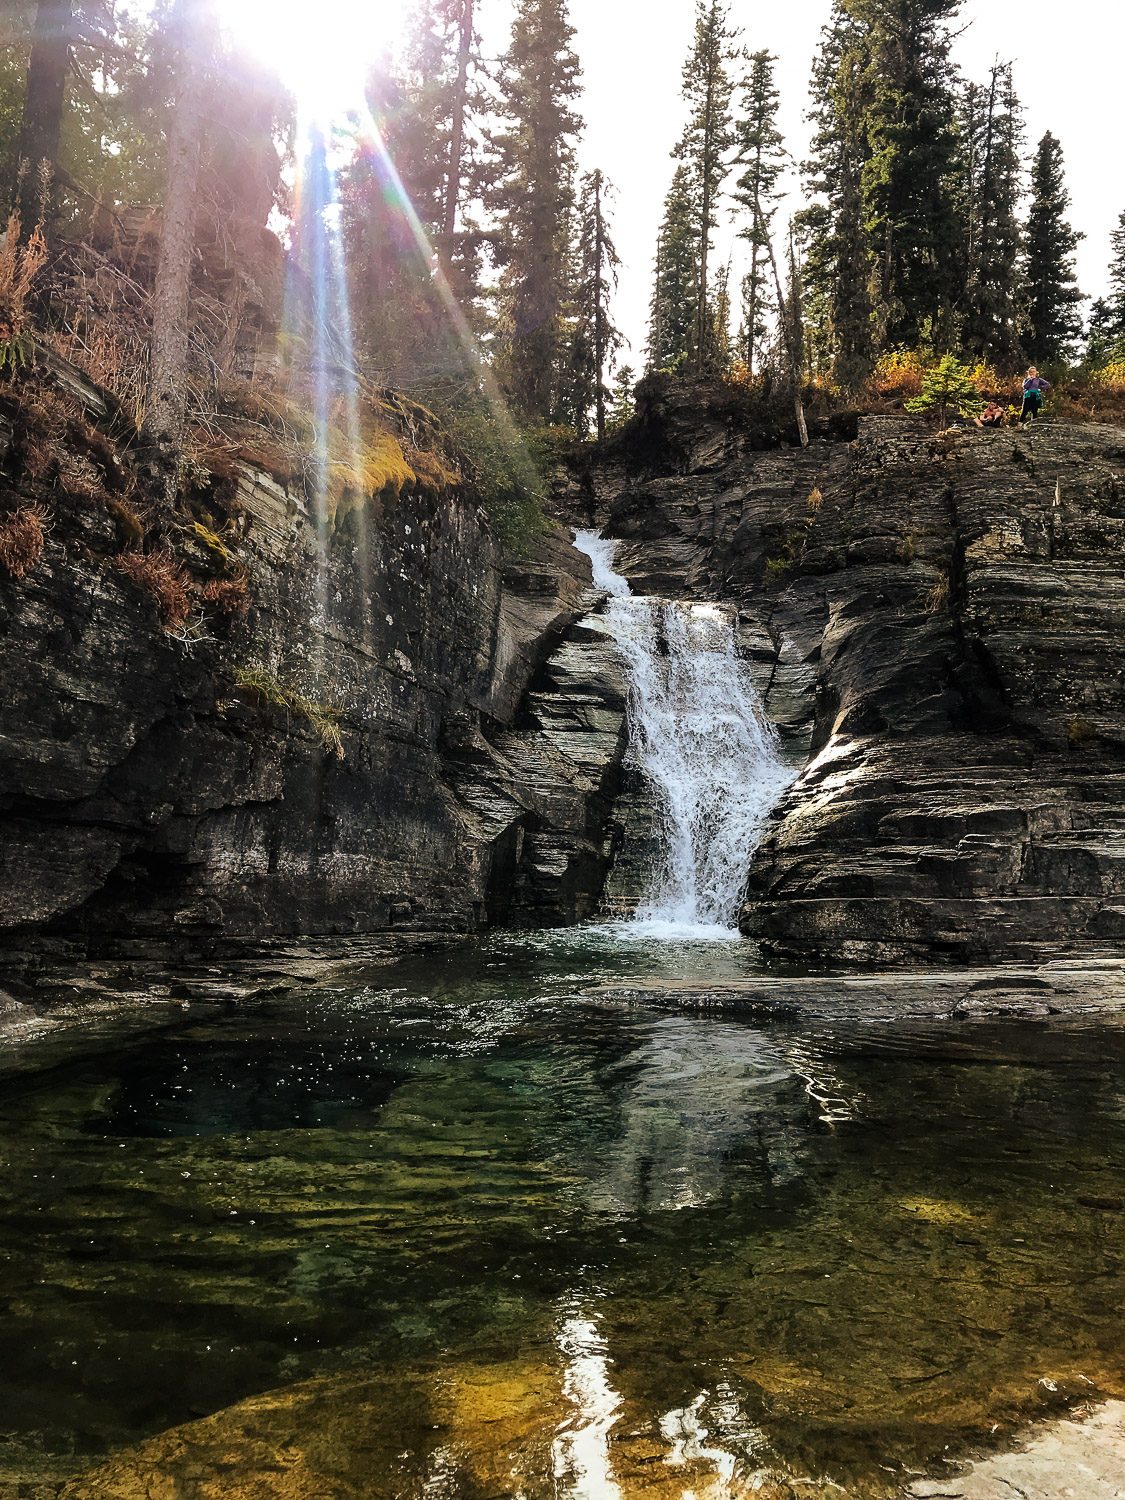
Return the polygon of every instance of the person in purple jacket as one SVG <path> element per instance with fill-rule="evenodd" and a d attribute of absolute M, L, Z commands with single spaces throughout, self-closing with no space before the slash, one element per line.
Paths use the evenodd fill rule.
<path fill-rule="evenodd" d="M 1019 421 L 1021 426 L 1029 417 L 1034 423 L 1038 418 L 1039 412 L 1044 402 L 1046 395 L 1052 388 L 1050 383 L 1039 376 L 1036 367 L 1030 367 L 1023 385 L 1023 404 Z"/>

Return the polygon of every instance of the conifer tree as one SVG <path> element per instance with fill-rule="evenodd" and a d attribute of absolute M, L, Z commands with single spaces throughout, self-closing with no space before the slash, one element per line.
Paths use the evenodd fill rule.
<path fill-rule="evenodd" d="M 677 167 L 665 204 L 664 216 L 658 236 L 653 293 L 651 302 L 648 352 L 650 368 L 675 370 L 692 360 L 696 346 L 697 314 L 699 300 L 698 263 L 695 238 L 695 220 L 688 169 L 682 164 Z"/>
<path fill-rule="evenodd" d="M 963 363 L 951 354 L 947 354 L 923 374 L 921 394 L 905 402 L 906 410 L 914 414 L 923 414 L 937 410 L 941 427 L 945 427 L 950 409 L 965 417 L 979 412 L 984 404 L 970 377 L 970 373 Z"/>
<path fill-rule="evenodd" d="M 1065 181 L 1061 143 L 1048 131 L 1039 143 L 1032 171 L 1032 199 L 1027 223 L 1024 252 L 1025 296 L 1029 328 L 1026 344 L 1028 356 L 1037 364 L 1070 358 L 1083 328 L 1080 312 L 1082 296 L 1076 282 L 1074 253 L 1083 236 L 1072 229 L 1067 217 L 1070 200 Z"/>
<path fill-rule="evenodd" d="M 608 392 L 606 382 L 613 359 L 625 340 L 612 321 L 610 305 L 616 287 L 620 262 L 610 231 L 606 210 L 610 187 L 600 170 L 583 176 L 578 200 L 571 372 L 575 428 L 584 436 L 588 431 L 592 412 L 599 442 L 605 437 Z"/>
<path fill-rule="evenodd" d="M 17 155 L 20 172 L 16 204 L 26 231 L 30 231 L 43 215 L 41 199 L 45 173 L 54 173 L 58 169 L 66 87 L 71 65 L 71 54 L 77 33 L 77 16 L 74 0 L 38 0 Z"/>
<path fill-rule="evenodd" d="M 500 83 L 502 126 L 494 138 L 498 175 L 488 197 L 499 222 L 492 242 L 501 273 L 498 366 L 514 405 L 527 417 L 546 421 L 559 414 L 561 396 L 558 378 L 564 341 L 561 321 L 566 287 L 568 217 L 573 205 L 574 145 L 581 124 L 572 104 L 579 92 L 579 64 L 572 47 L 573 35 L 565 0 L 518 0 L 510 45 L 503 61 Z"/>
<path fill-rule="evenodd" d="M 784 140 L 776 122 L 780 97 L 774 77 L 775 56 L 765 50 L 754 53 L 742 89 L 741 112 L 735 127 L 738 163 L 743 169 L 733 196 L 745 212 L 747 222 L 741 233 L 750 246 L 750 265 L 743 282 L 743 316 L 740 355 L 753 376 L 757 352 L 766 333 L 766 318 L 770 310 L 768 257 L 765 249 L 778 203 L 777 185 L 785 161 Z"/>
<path fill-rule="evenodd" d="M 1109 269 L 1109 292 L 1107 297 L 1098 299 L 1091 311 L 1088 339 L 1087 357 L 1092 363 L 1099 364 L 1115 360 L 1125 360 L 1125 210 L 1118 218 L 1118 226 L 1111 235 L 1112 256 Z"/>
<path fill-rule="evenodd" d="M 475 28 L 476 0 L 419 0 L 408 35 L 400 114 L 390 117 L 385 126 L 397 170 L 407 186 L 413 206 L 435 242 L 446 268 L 457 264 L 475 286 L 475 267 L 469 264 L 480 237 L 466 234 L 462 219 L 465 203 L 481 193 L 482 166 L 473 148 L 473 124 L 485 111 L 480 40 Z"/>
<path fill-rule="evenodd" d="M 634 417 L 636 408 L 635 393 L 636 383 L 636 375 L 632 365 L 623 365 L 618 370 L 614 381 L 611 403 L 607 417 L 607 429 L 612 433 L 620 430 Z"/>
<path fill-rule="evenodd" d="M 683 71 L 683 94 L 689 109 L 688 124 L 674 155 L 686 170 L 694 227 L 697 297 L 692 357 L 696 370 L 703 370 L 710 357 L 710 256 L 713 231 L 717 228 L 719 199 L 730 169 L 728 155 L 735 142 L 731 115 L 734 86 L 730 68 L 739 55 L 734 45 L 738 34 L 729 24 L 729 8 L 720 0 L 698 0 L 693 45 Z"/>
<path fill-rule="evenodd" d="M 950 23 L 962 0 L 848 0 L 848 11 L 865 27 L 867 60 L 863 117 L 868 155 L 862 169 L 861 186 L 864 222 L 875 264 L 875 310 L 885 345 L 941 342 L 951 335 L 961 264 L 960 230 L 952 188 L 956 152 L 954 74 L 950 60 Z"/>
<path fill-rule="evenodd" d="M 175 108 L 168 144 L 167 182 L 164 198 L 163 229 L 154 288 L 150 361 L 143 439 L 144 467 L 167 504 L 176 500 L 182 451 L 188 384 L 188 320 L 198 192 L 205 125 L 208 67 L 216 46 L 214 23 L 207 0 L 175 0 L 169 23 L 175 59 Z"/>
<path fill-rule="evenodd" d="M 814 129 L 811 155 L 803 167 L 808 191 L 816 201 L 799 217 L 807 245 L 805 268 L 808 339 L 818 369 L 830 365 L 834 379 L 846 390 L 857 390 L 870 373 L 874 360 L 870 283 L 871 255 L 863 218 L 862 175 L 869 154 L 864 125 L 867 31 L 838 0 L 822 35 L 820 50 L 814 64 L 810 93 L 816 102 L 810 116 Z"/>
<path fill-rule="evenodd" d="M 1021 169 L 1022 113 L 1015 91 L 1011 64 L 995 64 L 986 88 L 971 87 L 966 92 L 962 135 L 964 140 L 966 273 L 963 342 L 968 351 L 1011 365 L 1020 354 L 1018 264 L 1021 236 L 1018 214 Z"/>

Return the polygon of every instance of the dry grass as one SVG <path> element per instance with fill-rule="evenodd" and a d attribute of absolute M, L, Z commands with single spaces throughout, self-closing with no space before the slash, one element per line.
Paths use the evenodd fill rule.
<path fill-rule="evenodd" d="M 949 578 L 943 575 L 938 577 L 926 595 L 925 600 L 927 611 L 932 614 L 941 613 L 948 605 L 951 591 Z"/>
<path fill-rule="evenodd" d="M 303 718 L 309 723 L 324 750 L 339 759 L 343 759 L 344 749 L 337 710 L 309 699 L 262 667 L 252 666 L 238 670 L 235 676 L 235 684 L 239 691 L 261 704 L 283 710 Z"/>
<path fill-rule="evenodd" d="M 245 618 L 250 608 L 250 596 L 247 579 L 243 576 L 229 579 L 214 579 L 205 584 L 201 592 L 201 598 L 204 605 L 215 614 L 230 621 Z"/>
<path fill-rule="evenodd" d="M 149 553 L 125 552 L 115 560 L 114 567 L 137 587 L 150 595 L 157 604 L 164 628 L 169 631 L 178 630 L 185 624 L 190 614 L 191 604 L 186 578 L 173 553 L 166 547 Z"/>
<path fill-rule="evenodd" d="M 47 527 L 45 511 L 36 506 L 24 506 L 0 520 L 0 567 L 12 578 L 23 579 L 37 565 L 43 554 Z"/>
<path fill-rule="evenodd" d="M 0 244 L 0 374 L 7 368 L 12 371 L 27 363 L 30 353 L 27 301 L 39 272 L 47 258 L 47 247 L 41 224 L 37 226 L 26 241 L 21 241 L 21 221 L 18 213 L 14 212 L 8 217 L 6 234 Z"/>

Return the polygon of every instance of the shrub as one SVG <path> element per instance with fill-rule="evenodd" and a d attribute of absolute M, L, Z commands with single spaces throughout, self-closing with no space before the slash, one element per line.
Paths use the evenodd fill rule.
<path fill-rule="evenodd" d="M 881 395 L 915 396 L 921 393 L 925 371 L 923 359 L 916 351 L 902 350 L 889 352 L 879 359 L 870 382 L 875 391 Z"/>
<path fill-rule="evenodd" d="M 22 579 L 37 565 L 43 553 L 45 542 L 45 513 L 37 506 L 24 506 L 0 520 L 0 566 L 13 578 Z"/>
<path fill-rule="evenodd" d="M 814 487 L 807 498 L 806 507 L 811 516 L 819 512 L 822 506 L 824 497 L 822 492 L 819 487 Z"/>
<path fill-rule="evenodd" d="M 553 437 L 548 431 L 521 433 L 503 406 L 495 406 L 482 393 L 462 393 L 435 400 L 436 413 L 448 436 L 448 445 L 467 494 L 485 510 L 504 549 L 511 555 L 523 555 L 546 525 L 543 507 L 547 492 L 546 474 L 554 446 Z"/>
<path fill-rule="evenodd" d="M 149 594 L 156 602 L 165 630 L 176 631 L 186 622 L 190 613 L 190 598 L 184 574 L 173 553 L 164 547 L 149 553 L 136 551 L 123 553 L 115 560 L 114 567 L 137 587 Z"/>
<path fill-rule="evenodd" d="M 1089 380 L 1090 385 L 1101 391 L 1116 395 L 1125 395 L 1125 359 L 1112 362 L 1093 372 Z"/>

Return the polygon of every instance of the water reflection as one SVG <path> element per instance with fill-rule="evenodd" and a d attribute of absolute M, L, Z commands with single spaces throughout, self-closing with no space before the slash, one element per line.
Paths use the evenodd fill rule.
<path fill-rule="evenodd" d="M 1125 1394 L 1122 1329 L 1125 1027 L 1022 1023 L 968 1027 L 760 1024 L 602 1004 L 582 990 L 655 958 L 558 944 L 508 945 L 414 961 L 346 991 L 284 997 L 101 1056 L 95 1036 L 56 1072 L 13 1084 L 0 1099 L 0 1348 L 0 1484 L 43 1500 L 142 1495 L 153 1473 L 214 1494 L 267 1493 L 281 1453 L 308 1493 L 348 1497 L 695 1496 L 832 1493 L 882 1500 L 907 1472 L 980 1442 L 1004 1440 L 1073 1399 Z M 707 950 L 702 971 L 738 967 L 741 953 Z"/>
<path fill-rule="evenodd" d="M 589 1203 L 595 1211 L 630 1215 L 697 1208 L 722 1196 L 731 1184 L 730 1158 L 740 1146 L 754 1160 L 754 1172 L 766 1186 L 783 1186 L 800 1177 L 805 1150 L 807 1100 L 802 1082 L 783 1052 L 760 1032 L 748 1027 L 712 1021 L 701 1025 L 695 1016 L 670 1016 L 649 1023 L 638 1045 L 599 1075 L 615 1104 L 616 1126 L 603 1173 L 590 1184 Z"/>
<path fill-rule="evenodd" d="M 563 1396 L 573 1409 L 553 1443 L 554 1477 L 562 1492 L 579 1500 L 615 1500 L 622 1492 L 613 1474 L 608 1436 L 618 1417 L 622 1401 L 610 1382 L 606 1343 L 594 1319 L 573 1311 L 562 1321 L 556 1342 L 564 1363 Z"/>

